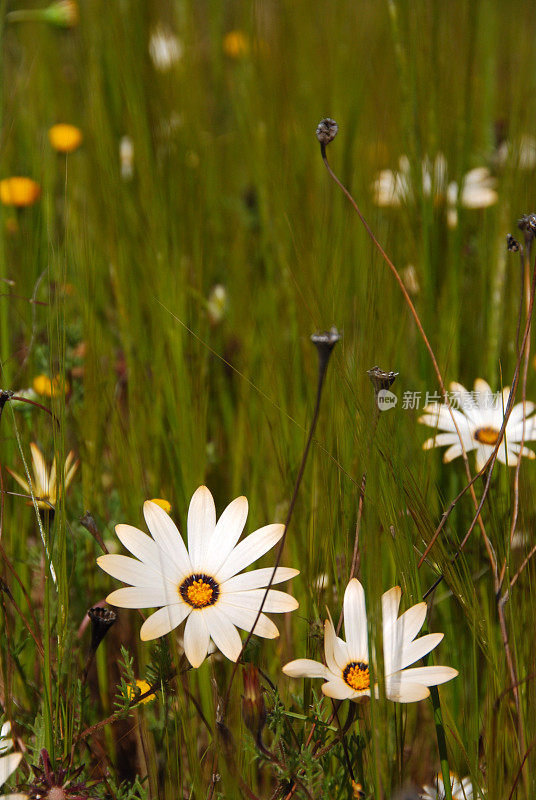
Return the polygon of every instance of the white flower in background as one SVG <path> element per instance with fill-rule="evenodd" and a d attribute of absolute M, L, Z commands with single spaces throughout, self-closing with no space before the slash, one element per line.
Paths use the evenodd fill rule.
<path fill-rule="evenodd" d="M 209 294 L 206 307 L 208 319 L 213 326 L 218 325 L 224 317 L 227 310 L 228 300 L 226 288 L 220 284 L 215 284 L 212 288 Z"/>
<path fill-rule="evenodd" d="M 468 776 L 461 781 L 457 776 L 452 773 L 450 775 L 452 796 L 453 800 L 473 800 L 473 786 Z M 441 774 L 438 774 L 435 779 L 433 787 L 428 785 L 423 787 L 423 792 L 420 796 L 420 800 L 445 800 L 445 786 Z"/>
<path fill-rule="evenodd" d="M 401 587 L 395 587 L 382 595 L 382 626 L 386 697 L 391 700 L 403 703 L 418 701 L 430 696 L 428 686 L 441 684 L 455 677 L 459 673 L 453 668 L 441 666 L 429 666 L 406 669 L 412 664 L 435 648 L 443 638 L 443 634 L 429 634 L 414 640 L 424 622 L 427 608 L 424 602 L 417 604 L 398 617 L 401 594 Z M 322 678 L 326 681 L 321 687 L 324 694 L 334 699 L 349 699 L 358 702 L 371 694 L 368 645 L 367 621 L 364 590 L 360 582 L 354 578 L 349 583 L 344 594 L 343 611 L 346 642 L 337 636 L 331 618 L 325 621 L 324 649 L 326 665 L 309 659 L 298 659 L 283 666 L 283 672 L 292 677 Z"/>
<path fill-rule="evenodd" d="M 451 383 L 451 406 L 459 404 L 459 409 L 452 407 L 452 412 L 462 438 L 465 451 L 475 450 L 477 469 L 481 470 L 491 455 L 498 440 L 510 391 L 510 387 L 505 387 L 502 393 L 493 394 L 487 382 L 478 378 L 474 385 L 474 392 L 469 392 L 460 384 L 455 382 Z M 525 446 L 521 452 L 520 440 L 530 441 L 536 439 L 536 416 L 527 418 L 536 408 L 534 402 L 526 401 L 525 408 L 521 402 L 514 406 L 508 420 L 503 440 L 497 454 L 498 460 L 510 466 L 516 466 L 520 454 L 532 459 L 536 458 L 534 452 Z M 449 462 L 462 454 L 462 447 L 450 412 L 446 404 L 434 402 L 424 407 L 425 414 L 419 418 L 419 422 L 443 431 L 423 443 L 423 450 L 448 445 L 443 457 L 444 462 Z M 523 438 L 523 422 L 525 416 Z"/>
<path fill-rule="evenodd" d="M 13 746 L 13 741 L 9 737 L 11 723 L 7 722 L 2 725 L 0 732 L 0 787 L 4 784 L 12 773 L 16 770 L 22 758 L 22 753 L 18 752 L 6 754 Z M 0 800 L 24 800 L 27 796 L 23 794 L 10 794 L 0 796 Z"/>
<path fill-rule="evenodd" d="M 187 519 L 188 549 L 171 518 L 161 507 L 150 501 L 144 503 L 144 517 L 152 537 L 129 525 L 119 524 L 114 528 L 121 542 L 136 558 L 119 555 L 104 555 L 97 559 L 99 566 L 110 575 L 132 585 L 112 592 L 106 599 L 110 604 L 125 608 L 160 608 L 143 623 L 140 633 L 141 640 L 149 640 L 165 635 L 186 620 L 184 635 L 184 652 L 193 667 L 199 667 L 207 655 L 211 639 L 219 650 L 230 660 L 236 661 L 243 645 L 236 627 L 251 631 L 273 571 L 270 567 L 237 574 L 273 547 L 283 536 L 284 524 L 270 524 L 249 535 L 238 544 L 248 514 L 248 503 L 246 497 L 239 497 L 229 504 L 217 522 L 213 498 L 207 487 L 201 486 L 192 496 Z M 281 613 L 295 610 L 299 603 L 287 593 L 270 589 L 262 611 Z M 265 614 L 261 612 L 253 633 L 266 638 L 278 637 L 278 628 Z M 296 576 L 299 570 L 278 566 L 273 583 L 280 583 Z"/>
<path fill-rule="evenodd" d="M 42 452 L 33 441 L 30 445 L 32 457 L 32 468 L 33 474 L 32 491 L 27 480 L 11 470 L 7 468 L 10 473 L 28 495 L 34 494 L 38 508 L 50 510 L 55 507 L 59 498 L 60 486 L 57 481 L 56 470 L 56 460 L 55 456 L 49 473 Z M 74 452 L 70 451 L 67 456 L 64 467 L 64 486 L 66 492 L 78 468 L 79 461 L 75 459 Z"/>
<path fill-rule="evenodd" d="M 180 60 L 183 54 L 183 47 L 180 41 L 170 29 L 159 25 L 152 31 L 149 42 L 149 53 L 154 65 L 157 70 L 164 72 L 169 70 L 176 63 Z"/>
<path fill-rule="evenodd" d="M 119 152 L 121 176 L 123 180 L 131 180 L 134 174 L 134 144 L 132 138 L 127 135 L 121 137 L 119 145 Z"/>
<path fill-rule="evenodd" d="M 522 170 L 533 170 L 536 166 L 536 139 L 532 136 L 528 134 L 523 134 L 518 141 L 511 141 L 505 140 L 499 146 L 495 154 L 495 160 L 499 167 L 504 168 L 512 158 L 514 166 Z"/>
<path fill-rule="evenodd" d="M 444 155 L 440 152 L 433 162 L 426 156 L 421 165 L 422 194 L 426 197 L 432 197 L 435 203 L 446 203 L 448 227 L 455 227 L 457 223 L 456 207 L 458 203 L 467 208 L 485 208 L 496 203 L 499 198 L 495 190 L 496 180 L 485 166 L 470 170 L 464 177 L 461 183 L 461 195 L 457 181 L 448 182 L 448 166 Z M 404 155 L 399 158 L 399 170 L 383 170 L 379 172 L 373 184 L 374 203 L 381 207 L 398 207 L 415 201 L 415 194 L 412 183 L 411 167 L 409 159 Z"/>

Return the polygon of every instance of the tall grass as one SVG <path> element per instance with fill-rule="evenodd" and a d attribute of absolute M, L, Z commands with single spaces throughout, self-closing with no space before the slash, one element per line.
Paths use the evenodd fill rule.
<path fill-rule="evenodd" d="M 12 784 L 25 785 L 43 747 L 97 784 L 90 797 L 286 797 L 297 777 L 296 797 L 359 797 L 350 777 L 362 786 L 363 797 L 392 798 L 402 785 L 430 783 L 440 767 L 432 701 L 400 706 L 381 699 L 361 706 L 341 745 L 334 710 L 316 682 L 290 681 L 280 667 L 295 657 L 323 658 L 321 626 L 327 607 L 337 621 L 350 571 L 362 478 L 366 474 L 359 542 L 359 572 L 367 594 L 371 640 L 379 652 L 380 593 L 401 584 L 404 609 L 417 602 L 440 574 L 445 579 L 429 599 L 428 630 L 446 633 L 434 661 L 456 667 L 461 675 L 438 691 L 450 770 L 471 777 L 476 797 L 531 799 L 536 788 L 534 672 L 534 566 L 530 560 L 513 586 L 504 613 L 519 683 L 519 710 L 509 675 L 489 564 L 478 527 L 454 564 L 451 560 L 474 516 L 469 494 L 459 501 L 422 569 L 416 566 L 445 509 L 467 482 L 462 462 L 443 464 L 438 451 L 422 452 L 425 429 L 417 424 L 427 394 L 439 391 L 432 365 L 396 285 L 351 208 L 324 171 L 313 130 L 324 115 L 333 116 L 341 128 L 329 157 L 398 268 L 413 266 L 418 285 L 413 299 L 445 378 L 471 386 L 480 375 L 497 390 L 513 380 L 521 283 L 518 257 L 506 253 L 505 239 L 522 213 L 533 211 L 535 166 L 522 170 L 515 155 L 523 136 L 533 133 L 536 22 L 529 2 L 372 3 L 244 3 L 85 0 L 77 27 L 62 30 L 40 22 L 4 23 L 0 176 L 28 175 L 42 185 L 41 199 L 29 209 L 1 208 L 1 386 L 19 394 L 43 373 L 69 383 L 69 392 L 40 400 L 55 416 L 8 400 L 2 414 L 2 637 L 0 647 L 0 701 L 26 757 Z M 219 513 L 238 494 L 248 495 L 248 531 L 285 518 L 314 406 L 317 363 L 309 335 L 335 324 L 344 334 L 331 359 L 318 426 L 281 562 L 302 570 L 291 586 L 301 608 L 281 622 L 278 641 L 253 639 L 244 656 L 260 668 L 269 718 L 262 739 L 272 758 L 256 746 L 241 717 L 242 674 L 234 681 L 224 731 L 215 724 L 233 665 L 215 656 L 196 670 L 186 670 L 177 630 L 153 646 L 139 641 L 140 614 L 124 610 L 97 652 L 85 686 L 80 683 L 90 639 L 84 615 L 118 585 L 96 567 L 99 544 L 79 521 L 88 510 L 107 547 L 122 552 L 112 530 L 120 521 L 145 529 L 141 509 L 145 498 L 168 498 L 174 519 L 184 533 L 189 499 L 201 482 L 211 487 Z M 507 559 L 506 586 L 534 545 L 536 466 L 526 459 L 520 470 L 519 548 L 509 546 L 515 470 L 496 465 L 482 521 L 500 563 Z M 81 461 L 75 482 L 41 524 L 57 578 L 53 580 L 35 513 L 4 468 L 23 473 L 32 440 L 61 464 L 72 447 Z M 451 179 L 459 182 L 472 167 L 488 165 L 497 177 L 498 203 L 484 211 L 458 207 L 458 227 L 448 228 L 445 205 L 422 191 L 421 163 L 442 153 Z M 403 153 L 410 161 L 415 197 L 397 208 L 376 208 L 371 187 L 378 169 L 396 168 Z M 374 395 L 366 370 L 376 364 L 396 372 L 397 409 L 382 413 L 374 434 Z M 181 42 L 181 58 L 165 73 L 155 68 L 147 46 L 157 24 L 172 30 Z M 51 150 L 46 131 L 54 122 L 71 122 L 84 132 L 83 147 L 66 157 Z M 126 685 L 143 676 L 162 683 L 153 702 L 129 706 Z M 210 323 L 206 299 L 216 283 L 225 286 L 229 303 L 221 322 Z M 122 178 L 118 146 L 125 135 L 134 143 L 134 177 Z M 245 46 L 238 54 L 225 53 L 225 35 L 240 30 Z M 502 167 L 497 158 L 499 128 L 512 145 Z M 406 392 L 421 392 L 420 410 L 401 407 Z M 527 399 L 535 398 L 533 359 L 528 368 Z M 349 713 L 347 702 L 338 711 L 341 726 Z"/>

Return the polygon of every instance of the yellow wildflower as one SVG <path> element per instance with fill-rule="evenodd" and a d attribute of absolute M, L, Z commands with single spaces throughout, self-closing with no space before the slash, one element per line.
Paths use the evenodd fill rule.
<path fill-rule="evenodd" d="M 136 679 L 136 686 L 139 690 L 141 694 L 145 694 L 151 688 L 149 683 L 145 680 L 141 679 Z M 138 694 L 135 689 L 130 685 L 127 689 L 127 694 L 128 698 L 132 701 L 136 698 Z M 140 702 L 144 704 L 148 703 L 154 700 L 155 696 L 154 692 L 143 699 Z"/>
<path fill-rule="evenodd" d="M 250 49 L 250 43 L 248 37 L 243 31 L 238 30 L 234 30 L 227 33 L 223 41 L 223 51 L 229 58 L 238 59 L 244 58 L 249 55 Z"/>
<path fill-rule="evenodd" d="M 48 136 L 51 146 L 57 151 L 61 153 L 70 153 L 74 151 L 81 145 L 83 138 L 81 130 L 73 125 L 69 124 L 61 123 L 51 127 L 48 132 Z"/>
<path fill-rule="evenodd" d="M 16 176 L 0 180 L 0 200 L 4 205 L 20 207 L 26 207 L 34 204 L 40 196 L 41 192 L 40 186 L 30 178 Z"/>
<path fill-rule="evenodd" d="M 57 375 L 52 378 L 52 379 L 46 375 L 42 374 L 35 377 L 33 381 L 33 390 L 39 395 L 47 397 L 56 397 L 63 393 L 64 394 L 68 394 L 70 390 L 69 382 Z"/>

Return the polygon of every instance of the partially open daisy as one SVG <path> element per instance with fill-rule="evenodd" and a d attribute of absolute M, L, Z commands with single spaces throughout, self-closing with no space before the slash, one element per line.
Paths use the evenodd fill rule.
<path fill-rule="evenodd" d="M 482 379 L 476 379 L 473 392 L 468 392 L 461 384 L 454 382 L 450 384 L 452 406 L 458 405 L 459 409 L 453 407 L 452 412 L 462 438 L 465 451 L 475 450 L 477 469 L 481 470 L 491 455 L 498 440 L 510 391 L 510 387 L 505 387 L 502 393 L 492 393 L 490 386 Z M 498 460 L 510 466 L 516 466 L 520 454 L 531 459 L 536 457 L 534 452 L 525 446 L 521 451 L 521 440 L 527 441 L 536 440 L 536 415 L 528 418 L 536 408 L 534 402 L 526 401 L 525 405 L 518 403 L 513 408 L 506 425 L 505 434 L 497 455 Z M 419 418 L 419 422 L 443 431 L 424 442 L 423 448 L 428 449 L 438 446 L 449 445 L 442 458 L 446 463 L 463 454 L 460 439 L 447 405 L 435 402 L 424 407 L 425 414 Z"/>
<path fill-rule="evenodd" d="M 0 768 L 0 786 L 4 784 L 12 773 L 16 770 L 22 758 L 22 753 L 18 752 L 8 754 L 5 752 L 12 748 L 13 742 L 9 736 L 11 723 L 7 722 L 2 725 L 0 732 Z M 23 794 L 10 794 L 0 796 L 0 800 L 24 800 L 27 796 Z"/>
<path fill-rule="evenodd" d="M 461 780 L 452 773 L 450 774 L 451 790 L 453 800 L 473 800 L 473 788 L 469 776 Z M 445 800 L 445 786 L 441 774 L 437 774 L 433 786 L 423 786 L 423 792 L 420 796 L 420 800 Z"/>
<path fill-rule="evenodd" d="M 28 495 L 34 494 L 38 508 L 49 510 L 54 509 L 59 498 L 60 487 L 57 480 L 56 457 L 49 472 L 41 450 L 33 441 L 30 445 L 32 457 L 33 480 L 31 489 L 27 480 L 8 468 L 10 473 Z M 70 451 L 67 456 L 64 467 L 64 486 L 66 492 L 78 468 L 78 462 L 75 458 L 74 452 Z"/>
<path fill-rule="evenodd" d="M 193 494 L 188 513 L 188 550 L 170 516 L 156 503 L 147 500 L 144 505 L 144 517 L 152 537 L 131 526 L 119 523 L 115 530 L 120 541 L 138 560 L 121 555 L 109 554 L 97 558 L 99 566 L 110 575 L 132 585 L 112 592 L 106 599 L 110 604 L 126 608 L 160 608 L 143 623 L 140 634 L 142 640 L 149 640 L 165 635 L 186 620 L 184 635 L 184 652 L 193 667 L 199 667 L 206 657 L 211 639 L 219 650 L 231 660 L 236 661 L 241 651 L 242 643 L 237 627 L 248 631 L 252 629 L 273 571 L 271 567 L 238 574 L 243 569 L 262 556 L 280 540 L 284 532 L 284 524 L 270 524 L 256 531 L 237 544 L 246 522 L 248 503 L 246 497 L 238 497 L 225 509 L 217 522 L 213 498 L 207 487 L 202 486 Z M 298 608 L 298 602 L 287 593 L 270 589 L 262 612 L 287 612 Z M 253 633 L 266 638 L 278 637 L 278 628 L 261 612 Z M 299 570 L 278 566 L 273 583 L 280 583 L 296 576 Z"/>
<path fill-rule="evenodd" d="M 349 582 L 344 595 L 343 611 L 346 642 L 337 636 L 331 618 L 325 621 L 325 637 L 324 641 L 325 665 L 310 659 L 298 659 L 283 666 L 283 672 L 292 677 L 312 677 L 322 678 L 326 681 L 321 687 L 324 694 L 334 699 L 348 699 L 358 702 L 371 694 L 371 682 L 367 630 L 367 621 L 364 590 L 360 582 L 354 578 Z M 414 641 L 424 622 L 427 608 L 424 602 L 414 606 L 398 617 L 401 594 L 401 587 L 394 587 L 382 595 L 383 645 L 386 695 L 388 699 L 403 703 L 421 700 L 429 696 L 428 686 L 441 684 L 455 677 L 459 673 L 453 668 L 441 666 L 430 666 L 407 669 L 407 667 L 433 650 L 443 638 L 443 634 L 428 634 Z"/>

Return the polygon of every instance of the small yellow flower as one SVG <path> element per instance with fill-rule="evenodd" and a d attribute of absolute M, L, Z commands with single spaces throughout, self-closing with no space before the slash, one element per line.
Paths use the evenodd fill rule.
<path fill-rule="evenodd" d="M 223 41 L 223 51 L 229 58 L 238 59 L 244 58 L 248 56 L 250 51 L 250 43 L 248 37 L 243 31 L 238 30 L 234 30 L 227 33 Z"/>
<path fill-rule="evenodd" d="M 48 132 L 48 136 L 51 146 L 57 151 L 61 153 L 70 153 L 74 151 L 81 145 L 83 138 L 81 130 L 73 125 L 60 123 L 51 127 Z"/>
<path fill-rule="evenodd" d="M 47 397 L 56 397 L 62 394 L 68 394 L 70 390 L 69 382 L 65 379 L 62 380 L 60 376 L 54 376 L 52 379 L 44 374 L 42 374 L 35 377 L 33 381 L 33 390 L 39 395 Z"/>
<path fill-rule="evenodd" d="M 172 508 L 171 504 L 167 500 L 159 498 L 154 498 L 150 501 L 161 507 L 166 513 L 170 514 L 172 509 Z"/>
<path fill-rule="evenodd" d="M 5 205 L 19 207 L 26 207 L 34 204 L 40 196 L 41 192 L 40 186 L 30 178 L 16 176 L 0 180 L 0 201 Z"/>
<path fill-rule="evenodd" d="M 151 688 L 149 683 L 142 679 L 136 679 L 136 686 L 139 690 L 141 694 L 145 694 Z M 128 698 L 132 701 L 136 698 L 138 694 L 131 685 L 127 689 L 127 694 Z M 144 704 L 151 702 L 155 699 L 155 694 L 153 693 L 139 701 Z"/>
<path fill-rule="evenodd" d="M 32 488 L 38 508 L 49 510 L 54 508 L 59 498 L 59 486 L 56 479 L 56 461 L 55 457 L 49 474 L 42 452 L 33 441 L 30 445 L 32 456 L 32 469 L 33 473 Z M 74 452 L 70 451 L 67 456 L 64 467 L 64 484 L 66 492 L 71 483 L 78 467 L 79 462 L 74 460 Z M 7 468 L 11 475 L 28 495 L 32 493 L 30 486 L 27 480 L 11 470 Z"/>

